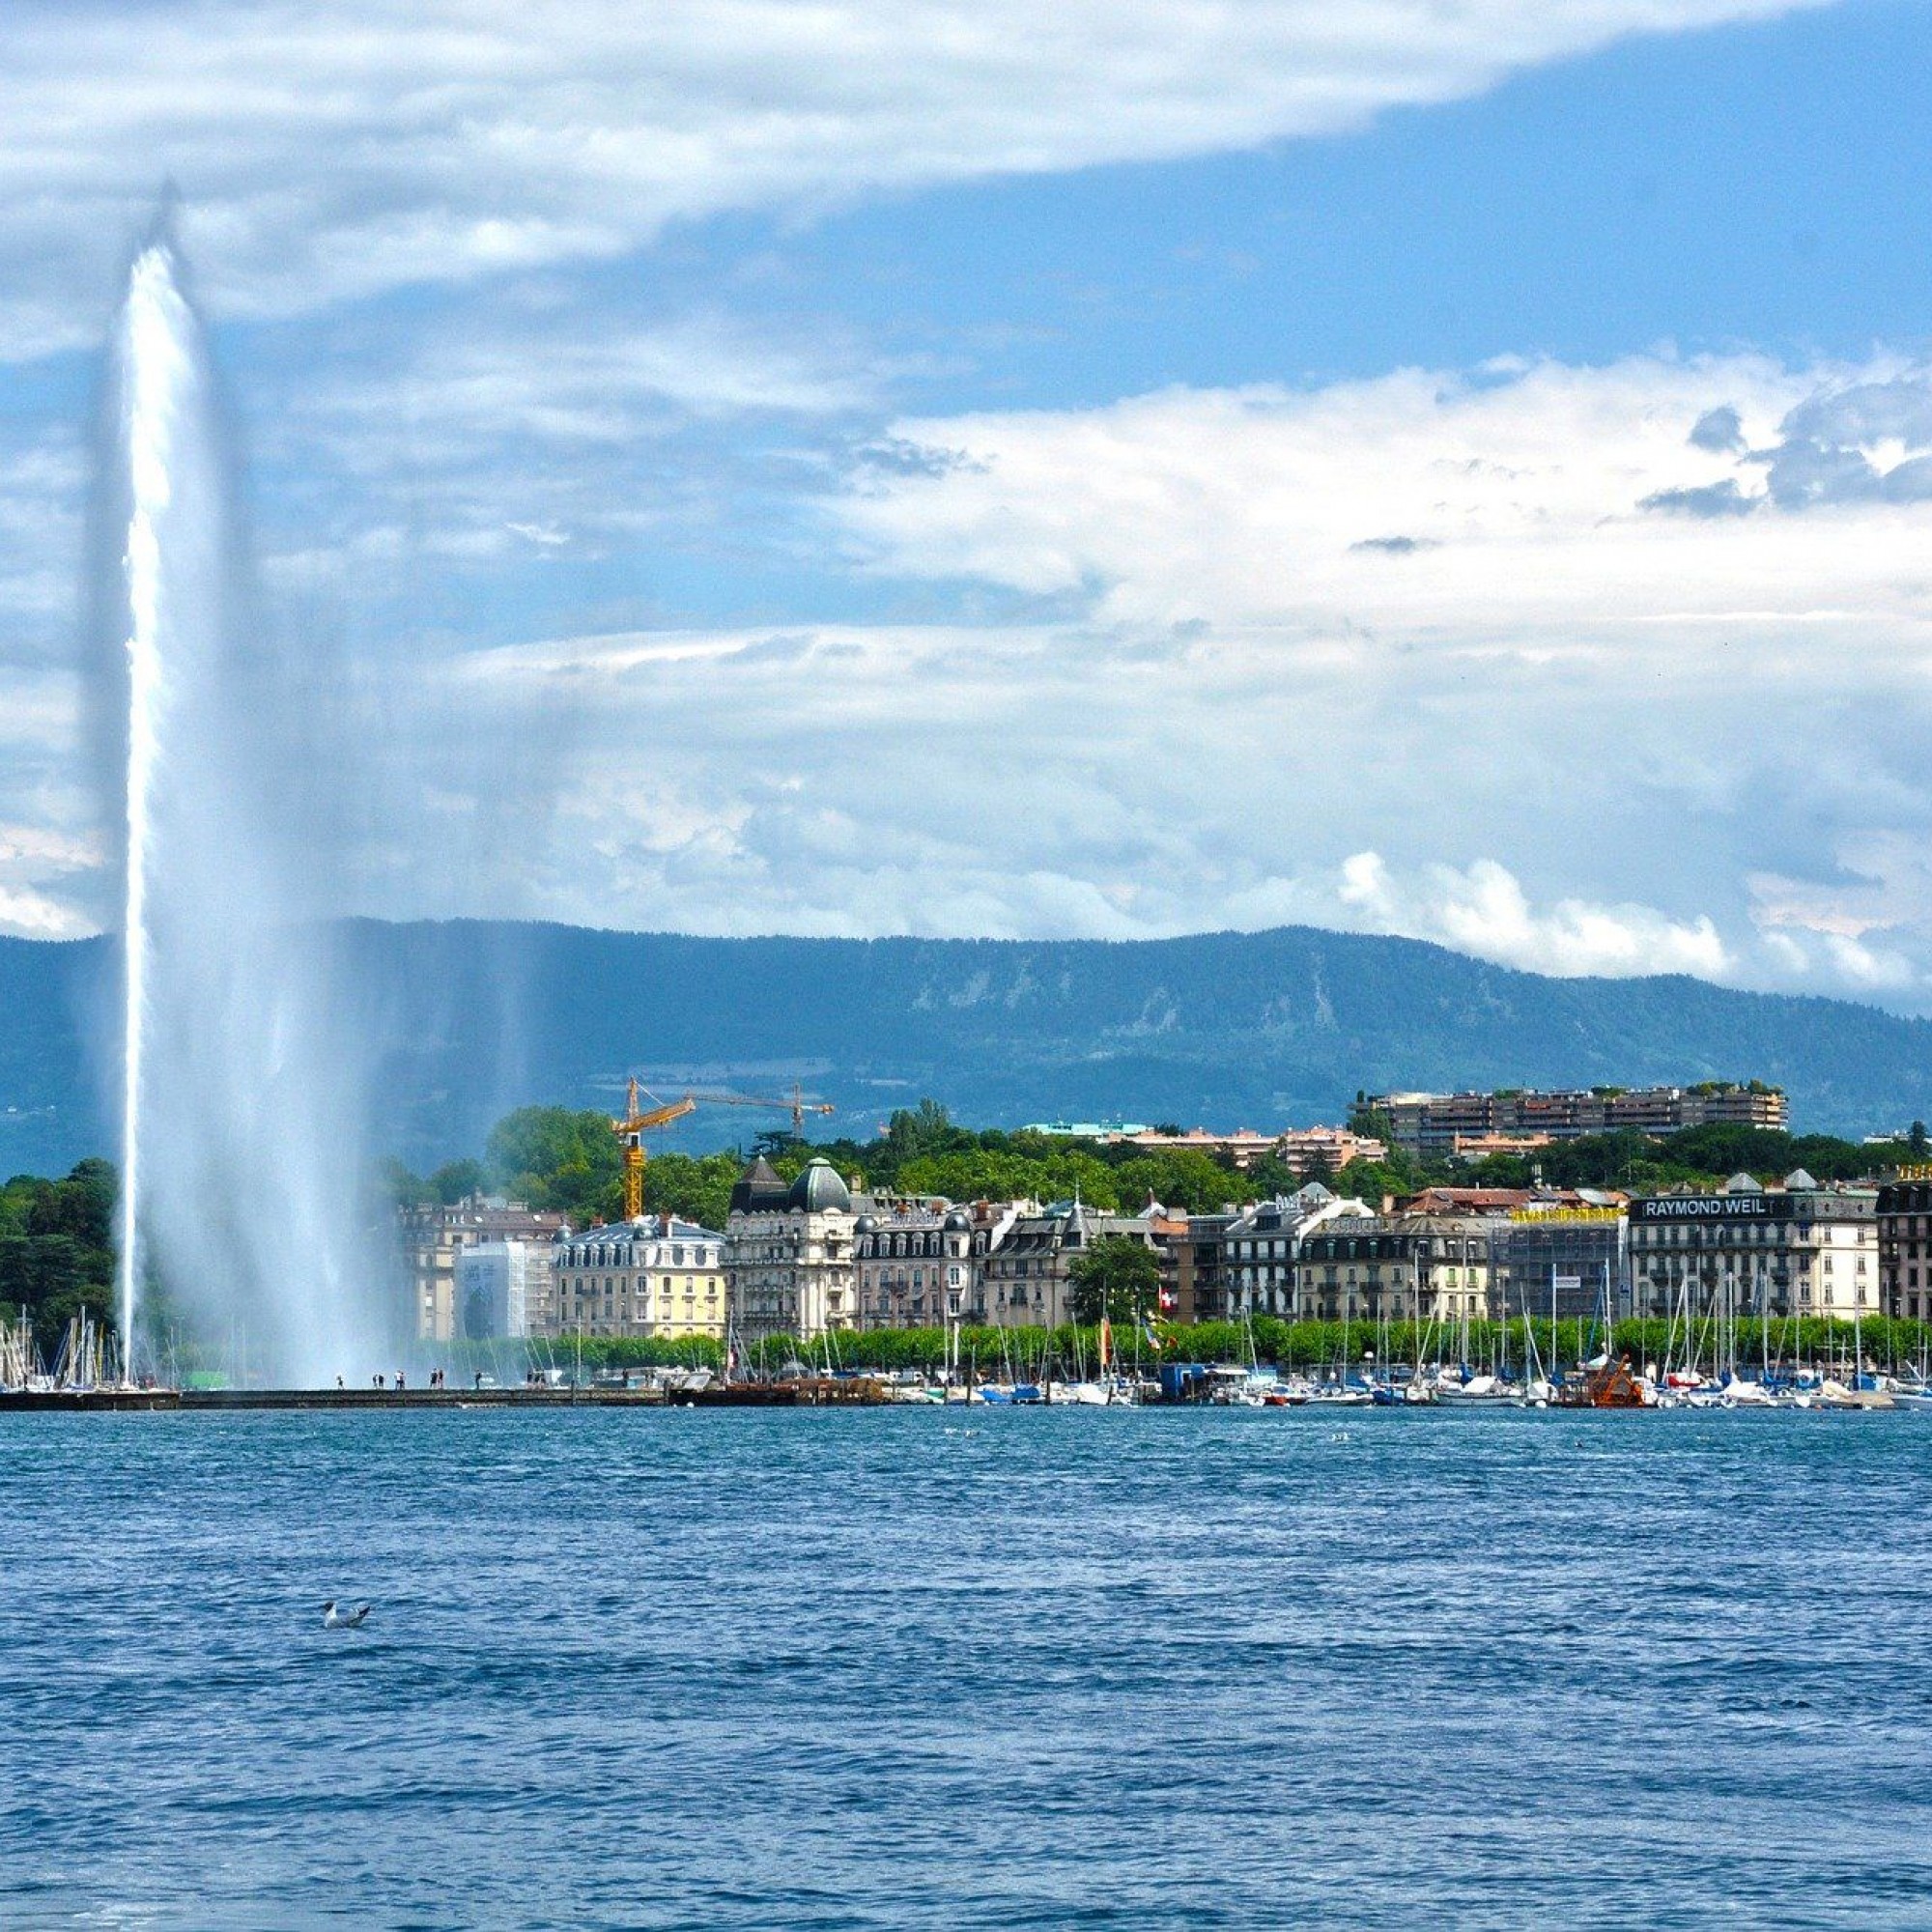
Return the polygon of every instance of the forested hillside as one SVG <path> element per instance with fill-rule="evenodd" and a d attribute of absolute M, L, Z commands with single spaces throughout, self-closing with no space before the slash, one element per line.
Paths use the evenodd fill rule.
<path fill-rule="evenodd" d="M 534 1101 L 611 1109 L 633 1069 L 663 1090 L 709 1087 L 776 1094 L 796 1078 L 839 1108 L 813 1131 L 866 1139 L 895 1108 L 930 1094 L 969 1123 L 1006 1126 L 1057 1116 L 1264 1126 L 1340 1119 L 1360 1088 L 1621 1084 L 1759 1076 L 1786 1087 L 1798 1129 L 1862 1135 L 1932 1113 L 1932 1024 L 1843 1002 L 1737 993 L 1688 979 L 1554 980 L 1510 971 L 1415 942 L 1293 928 L 1136 943 L 696 938 L 481 923 L 395 924 L 356 922 L 316 937 L 338 959 L 343 1015 L 367 1046 L 376 1147 L 422 1169 L 475 1151 L 510 1108 Z M 111 960 L 103 942 L 56 945 L 0 940 L 0 1170 L 55 1172 L 112 1146 L 101 1125 L 83 1042 L 99 1038 Z M 665 1144 L 694 1150 L 747 1139 L 781 1117 L 701 1110 Z"/>

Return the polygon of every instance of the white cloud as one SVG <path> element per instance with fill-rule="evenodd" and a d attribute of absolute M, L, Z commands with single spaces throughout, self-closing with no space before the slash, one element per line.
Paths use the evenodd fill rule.
<path fill-rule="evenodd" d="M 1567 897 L 1545 909 L 1533 908 L 1518 878 L 1492 860 L 1479 860 L 1463 870 L 1439 864 L 1399 880 L 1378 853 L 1369 851 L 1350 855 L 1342 865 L 1336 895 L 1351 920 L 1369 929 L 1435 941 L 1461 952 L 1534 972 L 1566 977 L 1686 973 L 1709 979 L 1730 978 L 1736 967 L 1708 916 L 1682 923 L 1639 904 L 1601 905 Z"/>
<path fill-rule="evenodd" d="M 1087 591 L 1096 620 L 1131 625 L 1268 626 L 1299 635 L 1304 654 L 1350 653 L 1366 638 L 1420 649 L 1454 644 L 1583 659 L 1612 648 L 1626 666 L 1748 636 L 1752 654 L 1802 647 L 1850 621 L 1890 626 L 1878 647 L 1921 633 L 1928 617 L 1925 501 L 1896 489 L 1775 497 L 1765 483 L 1808 450 L 1850 461 L 1854 443 L 1821 445 L 1790 425 L 1854 415 L 1856 397 L 1902 389 L 1926 403 L 1925 418 L 1889 474 L 1908 476 L 1932 442 L 1932 384 L 1900 363 L 1792 371 L 1756 356 L 1675 360 L 1653 355 L 1590 369 L 1547 362 L 1472 378 L 1414 371 L 1321 389 L 1173 390 L 1086 412 L 992 414 L 894 424 L 896 443 L 952 453 L 924 469 L 903 463 L 867 471 L 838 512 L 863 558 L 882 574 L 981 578 L 1041 596 Z M 1691 440 L 1697 422 L 1719 405 L 1738 411 L 1749 447 L 1711 449 Z M 1726 485 L 1754 514 L 1699 516 L 1663 499 Z"/>
<path fill-rule="evenodd" d="M 499 0 L 181 0 L 136 7 L 15 0 L 0 19 L 0 255 L 10 266 L 0 342 L 14 355 L 88 337 L 104 305 L 114 257 L 168 175 L 190 206 L 190 246 L 224 312 L 269 315 L 397 286 L 624 254 L 674 220 L 739 209 L 808 210 L 876 190 L 1115 161 L 1173 157 L 1350 128 L 1388 107 L 1467 96 L 1518 69 L 1580 53 L 1627 34 L 1675 31 L 1789 12 L 1803 0 L 1065 0 L 1048 15 L 1016 0 L 837 0 L 806 8 L 773 0 L 587 0 L 535 7 Z"/>
<path fill-rule="evenodd" d="M 711 507 L 757 458 L 761 431 L 786 440 L 877 411 L 876 387 L 895 373 L 891 363 L 865 364 L 854 344 L 782 342 L 713 313 L 645 321 L 553 305 L 523 291 L 456 305 L 317 368 L 295 357 L 266 372 L 251 443 L 267 510 L 261 541 L 265 567 L 278 584 L 311 587 L 353 579 L 365 593 L 372 567 L 412 568 L 427 556 L 460 569 L 575 554 L 601 555 L 682 516 L 699 526 L 723 522 Z M 766 531 L 732 532 L 739 545 L 772 541 Z"/>
<path fill-rule="evenodd" d="M 1932 1004 L 1932 794 L 1922 752 L 1932 723 L 1932 506 L 1906 488 L 1932 430 L 1911 402 L 1932 386 L 1907 364 L 1791 370 L 1752 356 L 1684 362 L 1658 355 L 1593 371 L 1544 364 L 1464 378 L 1409 373 L 1316 391 L 1172 392 L 1092 411 L 903 422 L 825 511 L 835 540 L 882 578 L 990 583 L 1011 609 L 1037 597 L 1067 613 L 1056 621 L 804 624 L 581 636 L 459 656 L 388 639 L 337 723 L 316 724 L 302 770 L 354 773 L 355 809 L 315 805 L 320 876 L 370 912 L 524 915 L 696 931 L 1134 936 L 1293 921 L 1408 933 L 1558 974 L 1671 971 Z M 473 506 L 478 540 L 576 554 L 572 519 L 549 499 L 520 515 L 484 490 Z M 533 411 L 521 434 L 539 456 L 585 449 L 576 416 Z M 1653 499 L 1728 481 L 1759 507 L 1711 516 Z M 47 891 L 84 906 L 88 874 Z M 28 822 L 17 785 L 0 811 Z M 1777 494 L 1802 459 L 1812 481 Z"/>
<path fill-rule="evenodd" d="M 78 937 L 96 928 L 87 909 L 66 893 L 44 890 L 58 882 L 64 885 L 76 874 L 99 872 L 103 863 L 99 839 L 89 837 L 77 837 L 32 825 L 0 824 L 0 931 L 32 938 L 64 939 Z"/>

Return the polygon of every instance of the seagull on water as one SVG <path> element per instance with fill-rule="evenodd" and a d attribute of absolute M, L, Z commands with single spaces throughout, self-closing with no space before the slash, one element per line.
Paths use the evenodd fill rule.
<path fill-rule="evenodd" d="M 339 1609 L 335 1601 L 331 1600 L 323 1605 L 323 1620 L 325 1629 L 351 1629 L 360 1627 L 369 1614 L 372 1605 L 365 1604 L 352 1610 Z"/>

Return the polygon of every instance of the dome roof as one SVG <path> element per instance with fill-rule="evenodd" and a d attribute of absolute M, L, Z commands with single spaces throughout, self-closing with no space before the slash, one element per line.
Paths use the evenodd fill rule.
<path fill-rule="evenodd" d="M 958 1232 L 971 1232 L 972 1217 L 965 1209 L 955 1208 L 945 1214 L 943 1225 L 944 1231 Z"/>
<path fill-rule="evenodd" d="M 814 1211 L 849 1211 L 852 1206 L 851 1194 L 845 1182 L 829 1161 L 821 1157 L 814 1157 L 792 1182 L 787 1201 L 788 1208 Z"/>

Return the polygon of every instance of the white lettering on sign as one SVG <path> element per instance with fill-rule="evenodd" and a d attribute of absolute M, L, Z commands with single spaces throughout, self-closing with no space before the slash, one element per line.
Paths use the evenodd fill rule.
<path fill-rule="evenodd" d="M 1763 1195 L 1740 1195 L 1723 1197 L 1690 1197 L 1645 1200 L 1636 1204 L 1639 1218 L 1649 1220 L 1698 1218 L 1767 1218 L 1774 1212 L 1771 1206 Z"/>

